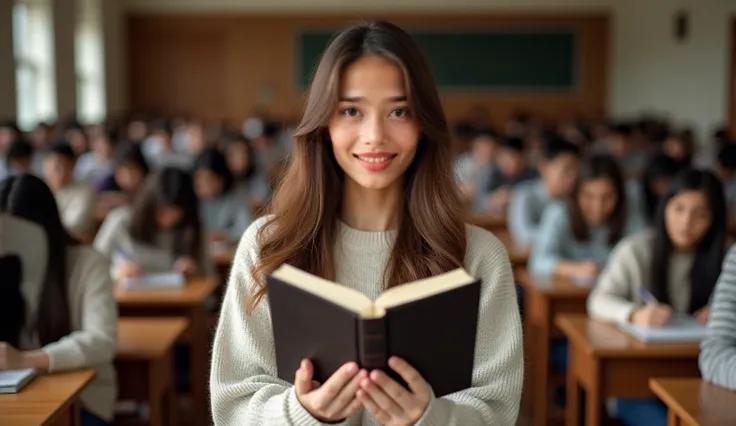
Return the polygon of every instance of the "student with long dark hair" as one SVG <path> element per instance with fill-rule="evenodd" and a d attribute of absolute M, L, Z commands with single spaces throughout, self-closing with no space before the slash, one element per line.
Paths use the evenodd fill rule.
<path fill-rule="evenodd" d="M 538 236 L 530 257 L 529 269 L 532 273 L 542 275 L 555 275 L 564 277 L 591 278 L 596 277 L 606 262 L 613 248 L 622 237 L 640 230 L 643 226 L 640 217 L 629 208 L 625 192 L 623 175 L 615 159 L 608 155 L 597 155 L 584 162 L 572 192 L 564 202 L 558 202 L 547 207 L 543 215 Z"/>
<path fill-rule="evenodd" d="M 648 163 L 643 174 L 640 182 L 630 181 L 629 190 L 630 196 L 633 200 L 632 204 L 639 206 L 646 222 L 653 225 L 655 218 L 658 204 L 660 200 L 664 195 L 672 178 L 682 169 L 682 165 L 668 156 L 660 154 L 653 157 Z"/>
<path fill-rule="evenodd" d="M 37 177 L 25 173 L 0 181 L 0 216 L 8 215 L 37 227 L 40 232 L 22 237 L 34 250 L 34 256 L 23 259 L 20 286 L 0 284 L 0 311 L 5 316 L 12 311 L 17 317 L 0 322 L 0 359 L 5 360 L 0 369 L 34 368 L 42 371 L 55 372 L 93 367 L 97 372 L 96 379 L 79 395 L 82 406 L 81 425 L 86 426 L 103 425 L 112 420 L 116 395 L 116 378 L 112 363 L 116 348 L 117 312 L 109 271 L 109 264 L 102 255 L 88 247 L 78 244 L 65 230 L 60 218 L 55 198 L 47 186 Z M 25 304 L 17 306 L 21 299 Z M 0 282 L 7 277 L 2 274 Z"/>
<path fill-rule="evenodd" d="M 100 229 L 94 242 L 95 248 L 113 259 L 113 278 L 135 277 L 145 273 L 173 271 L 184 273 L 189 275 L 207 272 L 211 269 L 199 219 L 199 204 L 193 188 L 191 174 L 175 168 L 164 168 L 147 179 L 141 192 L 131 207 L 123 207 L 113 210 L 108 216 Z"/>
<path fill-rule="evenodd" d="M 726 208 L 721 181 L 710 171 L 684 169 L 673 179 L 667 192 L 660 202 L 654 227 L 625 239 L 616 248 L 588 300 L 588 313 L 593 317 L 614 322 L 627 322 L 642 326 L 657 327 L 664 325 L 675 315 L 692 315 L 705 325 L 709 314 L 709 299 L 719 276 L 726 246 Z M 659 403 L 647 400 L 619 400 L 618 415 L 628 426 L 649 425 L 666 425 L 666 409 Z M 652 295 L 645 298 L 642 294 Z"/>
<path fill-rule="evenodd" d="M 244 194 L 252 211 L 254 211 L 266 205 L 271 195 L 271 186 L 265 172 L 259 169 L 255 161 L 254 152 L 252 145 L 244 136 L 238 136 L 228 141 L 224 149 L 227 161 L 228 168 L 232 174 L 235 188 L 239 193 Z"/>
<path fill-rule="evenodd" d="M 234 187 L 233 177 L 230 172 L 224 155 L 214 148 L 205 148 L 196 158 L 194 162 L 194 186 L 195 192 L 200 202 L 200 215 L 209 239 L 216 241 L 238 241 L 252 221 L 252 217 L 247 202 L 247 198 Z"/>
<path fill-rule="evenodd" d="M 212 411 L 216 425 L 319 425 L 339 422 L 343 425 L 515 425 L 518 412 L 523 373 L 520 321 L 509 259 L 501 243 L 489 232 L 463 223 L 464 209 L 452 172 L 452 144 L 441 103 L 428 66 L 415 41 L 405 31 L 387 22 L 359 24 L 340 32 L 325 51 L 316 70 L 287 170 L 273 198 L 272 214 L 256 221 L 242 237 L 233 265 L 214 342 L 211 384 Z M 380 370 L 362 371 L 356 362 L 348 362 L 322 384 L 313 383 L 314 366 L 310 360 L 303 360 L 292 385 L 278 377 L 265 275 L 286 263 L 375 297 L 384 289 L 462 267 L 482 281 L 472 387 L 440 398 L 433 396 L 430 386 L 410 364 L 392 356 L 388 365 L 408 383 L 409 390 Z"/>
<path fill-rule="evenodd" d="M 139 145 L 125 143 L 121 148 L 117 156 L 113 174 L 99 184 L 97 188 L 100 193 L 95 211 L 95 217 L 106 217 L 109 212 L 117 207 L 130 206 L 141 190 L 144 182 L 150 170 Z"/>

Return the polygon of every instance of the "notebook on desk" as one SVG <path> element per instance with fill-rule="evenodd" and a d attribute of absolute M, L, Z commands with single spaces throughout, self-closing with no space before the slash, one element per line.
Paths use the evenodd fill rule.
<path fill-rule="evenodd" d="M 629 323 L 623 323 L 619 324 L 619 328 L 623 331 L 644 342 L 660 342 L 664 343 L 669 342 L 699 342 L 705 335 L 706 331 L 706 327 L 697 322 L 694 317 L 685 316 L 673 318 L 667 325 L 659 328 L 655 328 L 639 326 L 635 326 Z"/>
<path fill-rule="evenodd" d="M 24 369 L 22 370 L 12 370 L 0 371 L 0 394 L 8 394 L 17 393 L 31 381 L 36 375 L 34 369 Z"/>
<path fill-rule="evenodd" d="M 180 273 L 172 273 L 152 273 L 144 275 L 138 278 L 128 278 L 120 281 L 121 288 L 127 290 L 154 289 L 180 288 L 186 285 L 186 279 L 184 275 Z"/>

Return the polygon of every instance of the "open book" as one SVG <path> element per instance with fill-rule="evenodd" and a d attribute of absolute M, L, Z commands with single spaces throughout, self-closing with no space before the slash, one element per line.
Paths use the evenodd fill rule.
<path fill-rule="evenodd" d="M 23 369 L 21 370 L 10 370 L 0 371 L 0 394 L 4 394 L 17 393 L 34 378 L 36 374 L 34 369 Z"/>
<path fill-rule="evenodd" d="M 480 282 L 461 269 L 403 285 L 387 290 L 374 301 L 357 291 L 315 276 L 285 264 L 267 277 L 269 301 L 273 325 L 279 378 L 292 382 L 302 359 L 311 359 L 315 368 L 315 380 L 323 382 L 345 362 L 356 361 L 365 369 L 382 369 L 401 383 L 400 379 L 387 366 L 388 358 L 393 355 L 407 359 L 431 385 L 436 395 L 440 396 L 470 387 L 472 375 L 480 293 Z"/>
<path fill-rule="evenodd" d="M 623 331 L 644 342 L 699 342 L 705 335 L 706 331 L 706 327 L 697 322 L 695 318 L 688 316 L 675 316 L 667 325 L 658 328 L 638 326 L 633 325 L 629 323 L 623 323 L 619 324 L 619 328 Z"/>

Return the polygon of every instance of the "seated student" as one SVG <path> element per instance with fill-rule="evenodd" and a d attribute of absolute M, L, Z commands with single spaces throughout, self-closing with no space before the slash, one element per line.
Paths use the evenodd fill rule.
<path fill-rule="evenodd" d="M 467 201 L 473 201 L 479 193 L 483 191 L 486 186 L 492 170 L 497 146 L 497 135 L 490 129 L 484 129 L 476 132 L 471 141 L 470 151 L 460 155 L 455 161 L 454 173 L 462 194 Z"/>
<path fill-rule="evenodd" d="M 613 157 L 606 155 L 598 155 L 589 159 L 583 164 L 572 193 L 563 201 L 558 201 L 545 208 L 529 261 L 529 272 L 546 277 L 553 275 L 564 277 L 590 279 L 595 278 L 607 261 L 611 251 L 621 238 L 643 228 L 643 224 L 638 214 L 632 214 L 627 204 L 622 172 Z"/>
<path fill-rule="evenodd" d="M 223 154 L 214 148 L 207 148 L 197 156 L 194 162 L 194 188 L 199 201 L 201 219 L 210 240 L 215 241 L 236 242 L 240 239 L 252 220 L 245 195 L 237 190 L 233 184 L 233 178 L 227 166 L 227 162 Z"/>
<path fill-rule="evenodd" d="M 143 144 L 142 148 L 148 162 L 154 169 L 159 169 L 165 167 L 176 167 L 182 169 L 189 170 L 192 166 L 193 156 L 186 152 L 180 152 L 175 149 L 173 139 L 173 129 L 170 121 L 162 121 L 154 126 L 151 134 Z"/>
<path fill-rule="evenodd" d="M 89 149 L 88 139 L 83 127 L 77 121 L 70 121 L 65 127 L 62 133 L 62 138 L 68 141 L 76 157 L 80 156 L 87 152 Z"/>
<path fill-rule="evenodd" d="M 76 180 L 88 183 L 96 187 L 102 183 L 107 177 L 114 173 L 115 165 L 114 152 L 115 154 L 115 137 L 111 132 L 106 133 L 101 133 L 92 139 L 92 151 L 84 154 L 77 160 L 74 172 L 74 176 Z"/>
<path fill-rule="evenodd" d="M 32 169 L 33 147 L 27 140 L 20 138 L 16 138 L 10 145 L 5 158 L 5 168 L 7 177 L 23 173 L 31 173 Z"/>
<path fill-rule="evenodd" d="M 683 168 L 682 164 L 665 155 L 660 154 L 655 156 L 649 160 L 644 173 L 639 181 L 629 181 L 627 184 L 627 191 L 632 207 L 637 207 L 645 222 L 649 225 L 653 225 L 655 219 L 657 207 L 660 200 L 664 195 L 672 178 Z"/>
<path fill-rule="evenodd" d="M 720 273 L 726 244 L 726 209 L 721 182 L 712 172 L 688 169 L 680 172 L 672 181 L 658 208 L 655 227 L 627 238 L 617 245 L 587 302 L 588 314 L 595 318 L 619 323 L 628 322 L 641 326 L 658 327 L 664 325 L 675 315 L 694 315 L 703 325 L 708 321 L 709 299 Z M 666 425 L 666 408 L 658 401 L 625 399 L 617 401 L 617 414 L 629 426 L 647 425 L 648 426 Z"/>
<path fill-rule="evenodd" d="M 131 144 L 126 144 L 121 150 L 117 156 L 115 169 L 113 173 L 100 183 L 97 188 L 100 193 L 98 197 L 98 201 L 95 207 L 95 217 L 105 218 L 109 211 L 117 207 L 130 205 L 141 190 L 144 181 L 149 172 L 147 163 L 142 153 L 139 145 Z"/>
<path fill-rule="evenodd" d="M 61 222 L 54 197 L 48 187 L 37 177 L 27 174 L 21 174 L 0 182 L 0 225 L 8 232 L 25 234 L 11 240 L 11 247 L 4 247 L 5 253 L 20 253 L 22 276 L 20 286 L 0 285 L 0 310 L 4 319 L 0 324 L 0 358 L 5 360 L 7 369 L 34 368 L 42 372 L 57 372 L 87 368 L 95 368 L 97 375 L 80 394 L 81 409 L 80 426 L 103 426 L 112 421 L 116 394 L 116 377 L 112 362 L 116 352 L 117 336 L 117 309 L 109 272 L 109 263 L 103 256 L 87 246 L 79 245 L 66 232 Z M 25 256 L 23 247 L 12 248 L 13 243 L 33 248 L 29 256 Z"/>
<path fill-rule="evenodd" d="M 723 183 L 727 205 L 730 212 L 729 217 L 733 217 L 736 212 L 736 145 L 728 144 L 721 149 L 718 154 L 716 164 L 715 171 Z"/>
<path fill-rule="evenodd" d="M 570 142 L 560 139 L 552 139 L 546 144 L 543 162 L 539 165 L 540 178 L 524 182 L 516 186 L 512 194 L 508 212 L 509 230 L 515 243 L 525 245 L 531 244 L 537 236 L 543 211 L 553 200 L 562 198 L 571 191 L 575 182 L 580 154 L 579 148 Z"/>
<path fill-rule="evenodd" d="M 94 242 L 94 248 L 113 259 L 113 278 L 117 279 L 140 276 L 146 273 L 152 273 L 173 271 L 191 275 L 206 273 L 212 270 L 206 248 L 206 241 L 203 237 L 199 216 L 199 205 L 193 188 L 191 176 L 186 172 L 172 168 L 165 168 L 148 177 L 141 192 L 136 198 L 132 207 L 121 207 L 111 211 L 101 227 Z"/>
<path fill-rule="evenodd" d="M 247 139 L 243 136 L 239 136 L 229 141 L 225 147 L 225 151 L 228 167 L 233 177 L 234 185 L 239 193 L 245 194 L 248 205 L 252 212 L 256 212 L 267 204 L 271 194 L 271 186 L 265 174 L 258 170 L 254 160 L 253 151 L 252 147 Z"/>
<path fill-rule="evenodd" d="M 611 127 L 605 141 L 608 152 L 619 162 L 626 179 L 639 177 L 645 169 L 647 158 L 633 146 L 633 132 L 631 126 L 624 124 L 620 124 Z"/>
<path fill-rule="evenodd" d="M 728 253 L 714 291 L 711 303 L 710 315 L 706 337 L 702 340 L 699 360 L 700 370 L 704 380 L 731 390 L 736 390 L 736 245 L 733 245 Z"/>
<path fill-rule="evenodd" d="M 662 146 L 662 153 L 679 163 L 681 167 L 686 167 L 691 165 L 695 154 L 695 144 L 692 133 L 688 130 L 684 130 L 677 133 L 671 133 L 666 137 Z"/>
<path fill-rule="evenodd" d="M 62 222 L 69 233 L 82 240 L 91 238 L 88 234 L 90 230 L 93 210 L 95 201 L 95 190 L 91 185 L 85 182 L 74 181 L 73 173 L 75 162 L 74 152 L 66 141 L 62 140 L 52 144 L 47 153 L 44 164 L 44 177 L 46 182 L 56 198 Z"/>
<path fill-rule="evenodd" d="M 498 152 L 495 165 L 492 169 L 488 179 L 483 186 L 479 188 L 480 192 L 476 198 L 475 210 L 500 211 L 505 212 L 508 206 L 513 188 L 521 182 L 536 178 L 538 172 L 526 166 L 525 161 L 524 143 L 523 139 L 515 137 L 507 137 L 501 142 Z"/>

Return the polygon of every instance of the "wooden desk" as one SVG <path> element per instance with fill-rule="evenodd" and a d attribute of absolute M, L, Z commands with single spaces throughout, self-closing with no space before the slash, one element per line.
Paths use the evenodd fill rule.
<path fill-rule="evenodd" d="M 699 343 L 644 343 L 619 330 L 616 326 L 587 318 L 581 315 L 559 315 L 554 321 L 569 339 L 568 360 L 566 426 L 576 426 L 580 425 L 581 389 L 585 391 L 585 426 L 599 426 L 602 406 L 604 400 L 611 397 L 630 398 L 650 398 L 654 396 L 648 384 L 650 378 L 657 377 L 690 378 L 699 376 L 698 361 Z"/>
<path fill-rule="evenodd" d="M 546 278 L 534 277 L 522 268 L 516 268 L 515 278 L 525 291 L 524 300 L 524 344 L 527 363 L 525 402 L 531 409 L 533 426 L 546 426 L 551 413 L 550 412 L 550 345 L 552 338 L 563 336 L 555 326 L 554 321 L 555 316 L 562 313 L 586 313 L 586 300 L 592 288 L 575 284 L 572 280 L 554 277 Z M 563 418 L 560 411 L 556 417 Z"/>
<path fill-rule="evenodd" d="M 174 344 L 188 326 L 187 320 L 182 318 L 123 318 L 119 319 L 118 342 L 115 364 L 118 375 L 119 400 L 146 401 L 150 408 L 149 426 L 176 425 L 176 414 L 174 367 Z"/>
<path fill-rule="evenodd" d="M 189 325 L 178 341 L 188 344 L 190 352 L 190 380 L 193 409 L 196 418 L 193 423 L 199 425 L 209 424 L 209 407 L 207 394 L 208 374 L 208 360 L 210 329 L 204 302 L 218 286 L 216 278 L 192 278 L 183 289 L 159 289 L 126 291 L 116 287 L 115 295 L 121 316 L 150 317 L 182 317 L 189 321 Z"/>
<path fill-rule="evenodd" d="M 505 215 L 499 214 L 490 214 L 474 213 L 470 213 L 466 219 L 469 223 L 493 232 L 498 230 L 507 228 L 507 219 Z"/>
<path fill-rule="evenodd" d="M 531 251 L 529 247 L 515 244 L 509 232 L 504 229 L 499 230 L 494 230 L 493 233 L 501 242 L 505 247 L 509 255 L 509 258 L 513 267 L 525 267 L 528 261 Z"/>
<path fill-rule="evenodd" d="M 731 426 L 736 425 L 736 393 L 707 383 L 697 378 L 691 379 L 651 379 L 649 383 L 651 391 L 668 406 L 668 426 Z"/>
<path fill-rule="evenodd" d="M 37 377 L 17 394 L 6 394 L 0 395 L 0 425 L 7 426 L 77 426 L 79 422 L 79 406 L 77 399 L 80 392 L 92 381 L 96 374 L 95 370 L 81 370 L 72 372 L 43 375 Z"/>

